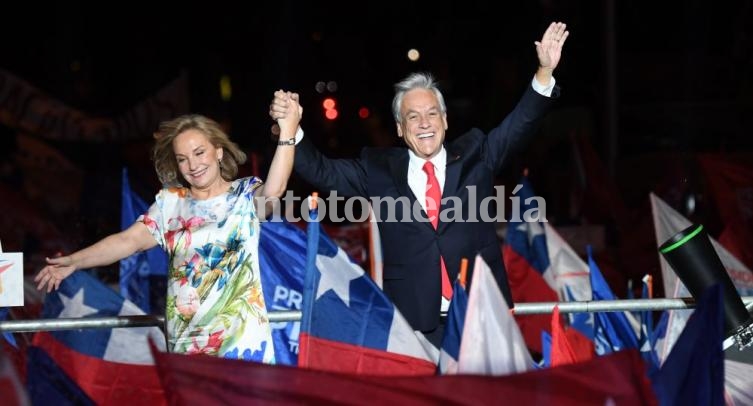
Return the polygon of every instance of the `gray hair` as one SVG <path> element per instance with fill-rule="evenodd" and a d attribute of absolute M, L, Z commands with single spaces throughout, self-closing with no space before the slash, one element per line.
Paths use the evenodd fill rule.
<path fill-rule="evenodd" d="M 442 114 L 446 114 L 447 111 L 444 99 L 436 81 L 430 73 L 421 72 L 411 74 L 401 81 L 395 84 L 395 94 L 392 103 L 392 110 L 395 121 L 399 124 L 402 122 L 402 118 L 400 114 L 400 109 L 404 96 L 408 91 L 421 88 L 431 90 L 435 95 L 439 103 Z"/>

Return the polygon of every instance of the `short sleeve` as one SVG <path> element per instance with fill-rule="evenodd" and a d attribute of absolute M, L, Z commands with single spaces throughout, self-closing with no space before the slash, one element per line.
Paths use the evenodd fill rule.
<path fill-rule="evenodd" d="M 259 191 L 261 187 L 264 183 L 260 178 L 253 176 L 249 177 L 245 177 L 238 180 L 237 186 L 234 192 L 236 196 L 245 198 L 246 199 L 252 199 Z"/>
<path fill-rule="evenodd" d="M 141 222 L 146 225 L 149 231 L 161 247 L 166 248 L 163 228 L 164 220 L 163 210 L 166 194 L 169 193 L 166 189 L 162 189 L 156 196 L 153 204 L 149 208 L 147 212 L 138 217 L 136 221 Z"/>

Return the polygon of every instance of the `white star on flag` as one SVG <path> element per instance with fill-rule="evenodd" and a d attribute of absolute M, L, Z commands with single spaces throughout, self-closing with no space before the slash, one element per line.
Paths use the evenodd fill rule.
<path fill-rule="evenodd" d="M 80 288 L 72 298 L 67 297 L 61 293 L 58 293 L 59 296 L 63 305 L 63 309 L 58 318 L 75 318 L 84 317 L 99 312 L 96 308 L 91 307 L 84 304 L 84 289 Z"/>
<path fill-rule="evenodd" d="M 544 230 L 542 226 L 536 221 L 534 222 L 525 222 L 520 224 L 516 229 L 527 234 L 529 247 L 531 245 L 535 237 L 544 234 Z"/>
<path fill-rule="evenodd" d="M 323 255 L 317 255 L 316 260 L 316 265 L 319 270 L 325 270 L 324 272 L 320 271 L 320 279 L 315 299 L 319 299 L 323 294 L 332 289 L 348 307 L 350 298 L 349 293 L 350 282 L 364 275 L 364 271 L 360 268 L 351 262 L 344 250 L 338 249 L 336 257 L 330 257 Z M 344 268 L 343 264 L 350 264 Z"/>

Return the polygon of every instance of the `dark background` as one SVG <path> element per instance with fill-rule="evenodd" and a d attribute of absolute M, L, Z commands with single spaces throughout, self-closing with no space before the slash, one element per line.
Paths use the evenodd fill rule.
<path fill-rule="evenodd" d="M 603 175 L 614 182 L 628 208 L 645 213 L 648 192 L 662 190 L 661 196 L 677 209 L 708 222 L 712 233 L 721 227 L 704 207 L 703 187 L 688 156 L 703 152 L 746 156 L 751 150 L 751 117 L 753 113 L 753 2 L 744 0 L 723 2 L 569 1 L 328 2 L 279 0 L 274 2 L 128 3 L 67 1 L 54 4 L 29 2 L 14 5 L 2 15 L 0 67 L 70 106 L 95 117 L 116 117 L 184 72 L 189 75 L 189 110 L 220 120 L 245 151 L 258 153 L 262 174 L 273 147 L 267 110 L 274 90 L 281 88 L 300 92 L 304 109 L 303 128 L 328 155 L 354 157 L 363 146 L 397 143 L 390 107 L 394 84 L 412 71 L 427 70 L 438 78 L 448 105 L 450 139 L 475 126 L 488 131 L 512 108 L 532 78 L 537 63 L 534 45 L 551 21 L 564 21 L 571 31 L 555 76 L 563 94 L 535 142 L 500 175 L 500 183 L 513 185 L 527 167 L 536 192 L 547 200 L 548 217 L 557 225 L 599 224 L 604 230 L 604 241 L 596 242 L 604 256 L 604 266 L 627 279 L 658 271 L 657 257 L 624 270 L 616 248 L 626 238 L 609 219 L 589 218 L 571 196 L 578 183 L 573 138 L 584 138 L 603 162 Z M 149 202 L 158 185 L 149 161 L 150 132 L 127 142 L 50 141 L 50 145 L 84 171 L 80 209 L 48 220 L 66 236 L 66 249 L 89 243 L 119 228 L 120 169 L 131 167 L 133 188 Z M 6 122 L 0 134 L 0 160 L 12 161 L 17 129 Z M 21 249 L 30 257 L 51 247 L 31 238 L 15 241 L 4 238 L 6 250 Z M 321 103 L 324 97 L 335 97 L 340 114 L 336 121 L 325 120 Z M 224 74 L 231 79 L 233 97 L 227 102 L 220 97 L 219 82 Z M 314 89 L 318 81 L 338 83 L 337 92 L 320 94 Z M 294 176 L 290 186 L 301 195 L 311 190 Z M 19 184 L 13 169 L 5 169 L 3 183 Z M 683 210 L 688 194 L 698 197 L 695 210 Z M 422 52 L 418 63 L 405 58 L 410 47 Z M 367 119 L 357 117 L 361 106 L 371 110 Z"/>

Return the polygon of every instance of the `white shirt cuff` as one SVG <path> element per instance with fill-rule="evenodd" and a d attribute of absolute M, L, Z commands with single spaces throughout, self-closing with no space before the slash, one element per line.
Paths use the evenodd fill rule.
<path fill-rule="evenodd" d="M 295 137 L 295 145 L 298 145 L 301 141 L 303 139 L 304 133 L 300 126 L 299 126 L 296 132 Z"/>
<path fill-rule="evenodd" d="M 554 77 L 551 78 L 549 85 L 545 86 L 539 83 L 534 76 L 532 80 L 532 86 L 535 91 L 540 94 L 547 97 L 551 97 L 552 92 L 555 85 L 556 81 Z"/>

